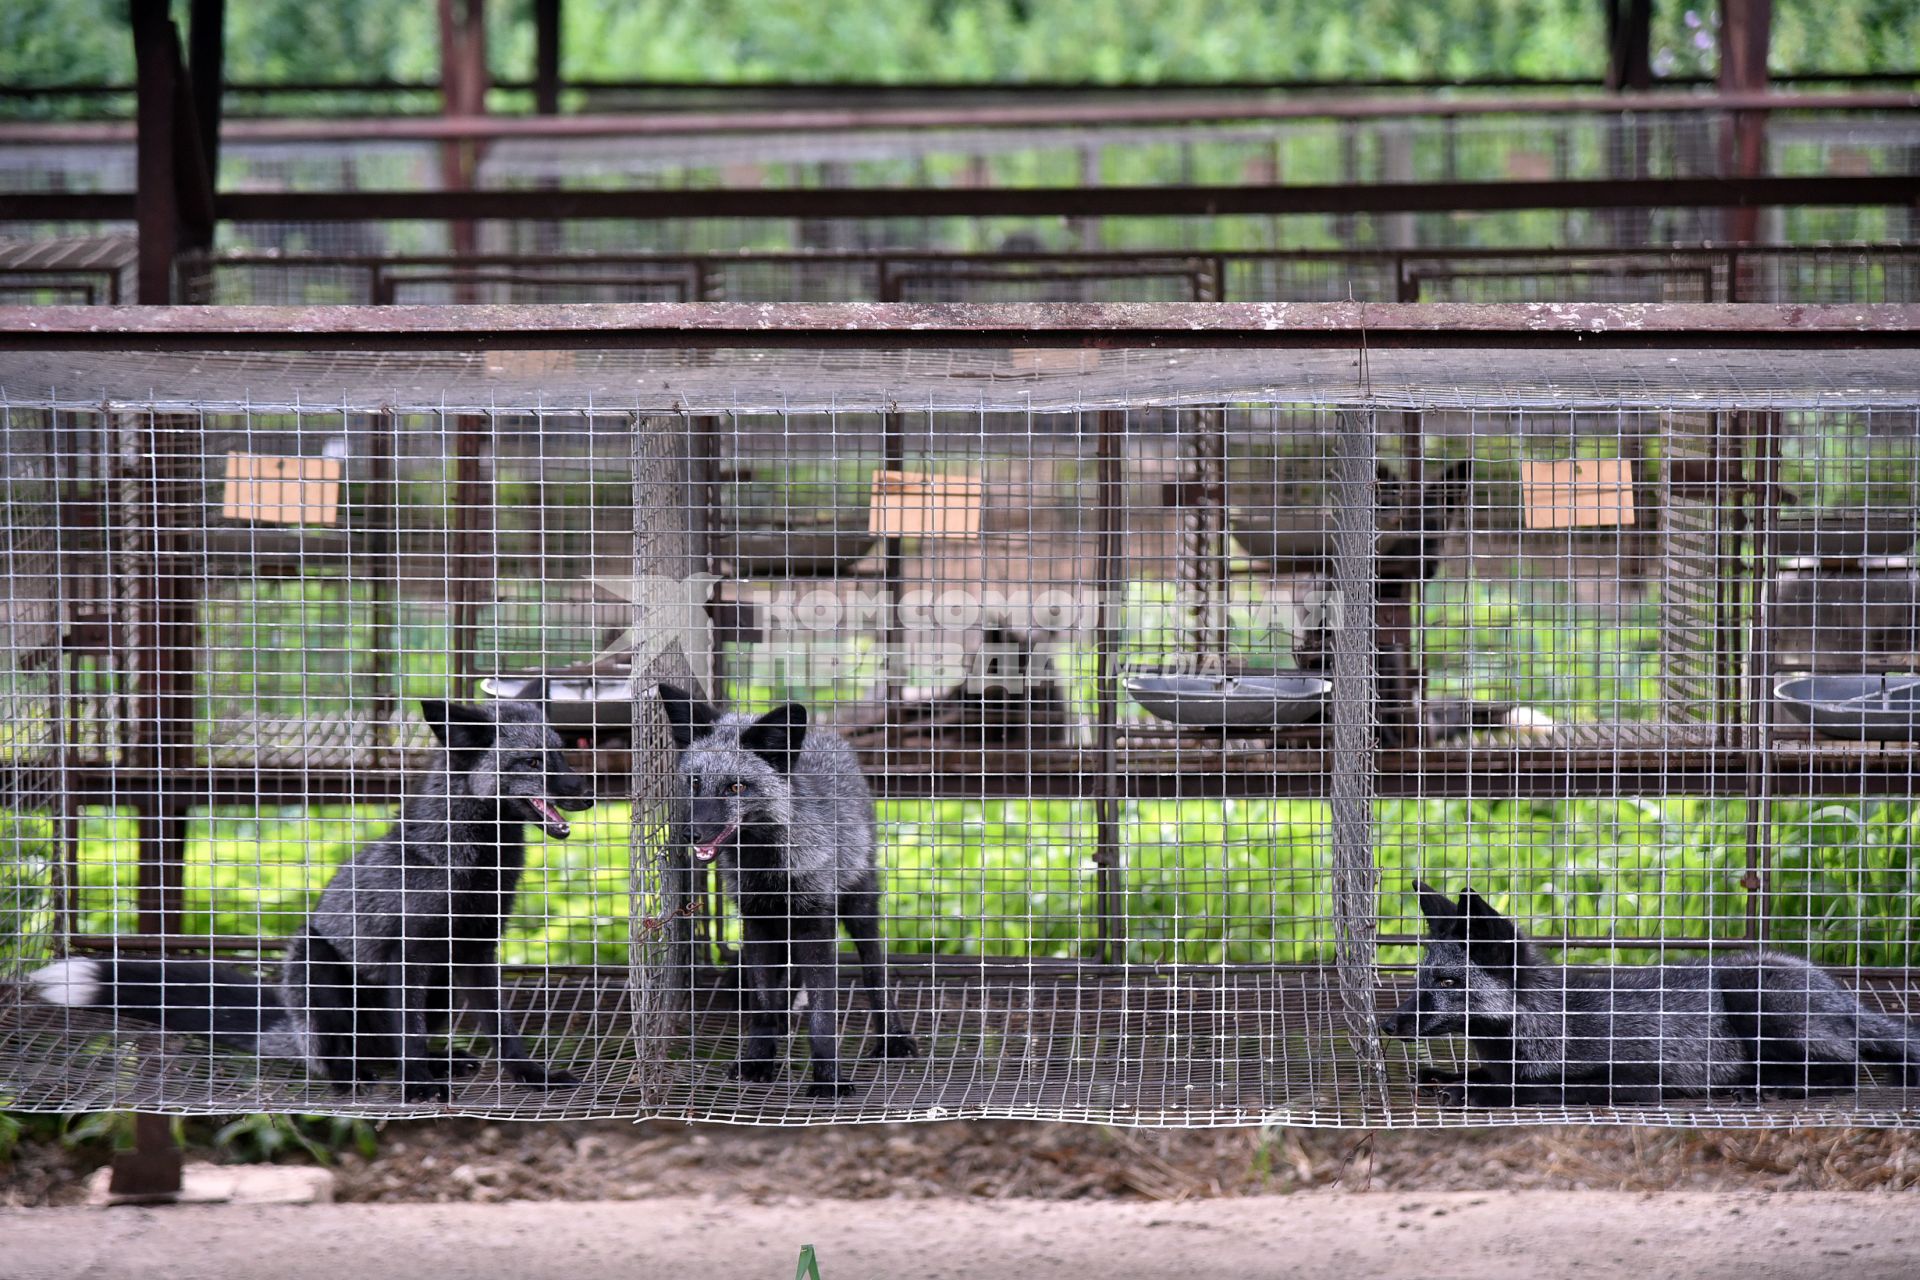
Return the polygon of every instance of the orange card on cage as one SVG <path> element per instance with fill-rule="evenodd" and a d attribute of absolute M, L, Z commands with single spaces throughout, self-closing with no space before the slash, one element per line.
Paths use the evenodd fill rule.
<path fill-rule="evenodd" d="M 896 471 L 876 471 L 873 475 L 870 508 L 870 532 L 881 536 L 920 537 L 964 537 L 977 535 L 980 528 L 982 489 L 981 481 L 972 477 Z"/>
<path fill-rule="evenodd" d="M 1557 461 L 1522 461 L 1522 482 L 1525 522 L 1527 529 L 1556 529 L 1594 527 L 1632 527 L 1635 523 L 1633 483 L 1630 460 L 1616 458 Z"/>
<path fill-rule="evenodd" d="M 332 525 L 338 523 L 340 491 L 344 470 L 341 460 L 335 458 L 293 457 L 228 453 L 226 461 L 223 517 L 267 524 L 302 525 Z"/>

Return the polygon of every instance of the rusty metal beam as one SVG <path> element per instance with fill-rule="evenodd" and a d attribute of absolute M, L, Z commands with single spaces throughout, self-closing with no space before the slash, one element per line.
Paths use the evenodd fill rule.
<path fill-rule="evenodd" d="M 1767 60 L 1771 32 L 1772 0 L 1723 0 L 1720 45 L 1719 89 L 1722 100 L 1740 101 L 1765 93 L 1767 82 Z M 1723 141 L 1726 151 L 1722 159 L 1722 172 L 1740 178 L 1765 171 L 1767 113 L 1740 109 L 1735 111 Z M 1751 207 L 1729 207 L 1724 214 L 1726 237 L 1737 241 L 1758 239 L 1760 211 Z"/>
<path fill-rule="evenodd" d="M 1606 81 L 1608 88 L 1615 91 L 1647 92 L 1652 87 L 1651 50 L 1652 0 L 1604 0 L 1609 32 L 1609 60 Z"/>
<path fill-rule="evenodd" d="M 1097 98 L 1244 93 L 1329 93 L 1446 89 L 1501 90 L 1596 89 L 1606 86 L 1603 77 L 1460 76 L 1391 78 L 1186 80 L 1146 83 L 1102 83 L 1060 80 L 875 82 L 871 81 L 774 81 L 653 80 L 593 77 L 562 78 L 561 89 L 685 97 L 837 99 L 1004 98 L 1079 96 Z M 433 94 L 440 88 L 437 81 L 371 78 L 363 80 L 228 81 L 224 91 L 235 96 Z M 1911 70 L 1849 71 L 1811 69 L 1779 73 L 1772 78 L 1779 84 L 1894 85 L 1920 83 L 1920 67 Z M 135 92 L 132 84 L 103 82 L 0 85 L 0 100 L 28 98 L 76 98 L 126 96 Z M 1713 76 L 1689 75 L 1661 78 L 1662 87 L 1673 90 L 1713 85 Z M 536 79 L 496 79 L 493 86 L 505 92 L 538 92 Z"/>
<path fill-rule="evenodd" d="M 780 347 L 874 349 L 1032 346 L 1130 348 L 1331 348 L 1358 345 L 1406 348 L 1909 348 L 1920 344 L 1920 305 L 1295 303 L 1005 304 L 611 303 L 368 307 L 358 306 L 138 308 L 53 306 L 0 308 L 0 349 L 131 350 L 408 350 Z"/>
<path fill-rule="evenodd" d="M 1218 216 L 1629 208 L 1907 205 L 1920 200 L 1920 173 L 1859 176 L 1607 179 L 1530 182 L 1347 184 L 1310 186 L 942 188 L 781 188 L 777 189 L 392 191 L 231 193 L 218 197 L 217 208 L 223 222 L 507 219 L 511 220 L 618 219 L 622 220 L 995 217 Z M 12 206 L 30 206 L 34 196 L 0 198 L 0 218 L 24 216 L 7 211 Z"/>
<path fill-rule="evenodd" d="M 561 74 L 562 0 L 532 0 L 535 34 L 535 74 L 533 84 L 535 114 L 547 116 L 560 114 Z"/>
<path fill-rule="evenodd" d="M 488 253 L 464 256 L 443 253 L 379 254 L 228 252 L 216 259 L 221 266 L 396 268 L 426 267 L 488 269 L 647 267 L 828 263 L 861 265 L 890 264 L 906 269 L 940 266 L 1059 264 L 1071 266 L 1157 264 L 1172 270 L 1207 258 L 1237 264 L 1256 262 L 1340 262 L 1391 265 L 1402 260 L 1419 263 L 1497 262 L 1545 259 L 1558 263 L 1592 263 L 1615 257 L 1668 266 L 1722 265 L 1730 256 L 1783 257 L 1870 255 L 1920 259 L 1920 242 L 1870 241 L 1800 245 L 1784 244 L 1733 245 L 1709 241 L 1685 246 L 1499 247 L 1466 246 L 1401 249 L 1067 250 L 801 250 Z M 21 269 L 0 259 L 0 268 Z"/>
<path fill-rule="evenodd" d="M 217 175 L 223 101 L 225 12 L 226 0 L 191 0 L 187 67 L 191 83 L 201 155 L 207 174 Z"/>
<path fill-rule="evenodd" d="M 473 187 L 483 143 L 480 134 L 465 129 L 483 121 L 488 83 L 484 6 L 480 0 L 439 0 L 438 11 L 441 48 L 441 77 L 443 121 L 461 127 L 440 136 L 441 185 L 448 194 L 462 195 Z M 468 218 L 455 217 L 451 223 L 451 240 L 456 253 L 473 253 L 478 247 L 476 224 Z M 471 301 L 471 291 L 463 291 L 457 301 Z"/>
<path fill-rule="evenodd" d="M 223 130 L 229 142 L 438 141 L 454 138 L 650 137 L 888 130 L 1086 128 L 1273 120 L 1348 120 L 1517 115 L 1617 115 L 1626 106 L 1615 96 L 1554 96 L 1459 98 L 1172 99 L 1142 95 L 1141 100 L 1075 103 L 999 104 L 951 107 L 803 109 L 541 116 L 421 116 L 233 120 Z M 1630 109 L 1646 113 L 1698 113 L 1721 110 L 1784 112 L 1893 112 L 1920 109 L 1920 92 L 1850 91 L 1821 93 L 1766 92 L 1707 95 L 1669 92 L 1635 95 Z M 21 145 L 100 144 L 132 138 L 125 122 L 17 122 L 0 126 L 0 141 Z"/>
<path fill-rule="evenodd" d="M 613 219 L 643 221 L 700 218 L 1072 217 L 1186 217 L 1629 208 L 1910 205 L 1920 201 L 1920 174 L 1380 184 L 983 188 L 759 188 L 668 190 L 533 190 L 227 193 L 215 201 L 222 222 L 308 222 Z M 136 199 L 124 193 L 0 193 L 0 221 L 121 220 L 136 216 Z"/>
<path fill-rule="evenodd" d="M 138 224 L 138 296 L 146 303 L 165 303 L 172 299 L 173 266 L 180 235 L 176 111 L 181 91 L 177 39 L 164 0 L 131 0 L 130 13 L 138 78 L 136 179 L 139 196 L 133 212 Z"/>

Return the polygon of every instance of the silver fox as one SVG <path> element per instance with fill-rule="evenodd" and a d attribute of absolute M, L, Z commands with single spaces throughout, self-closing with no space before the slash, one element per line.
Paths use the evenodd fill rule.
<path fill-rule="evenodd" d="M 271 1058 L 294 1059 L 343 1090 L 394 1070 L 409 1101 L 445 1100 L 451 1077 L 475 1070 L 477 1062 L 449 1045 L 434 1053 L 428 1037 L 444 1032 L 456 1009 L 464 1006 L 492 1042 L 507 1076 L 523 1084 L 558 1086 L 578 1081 L 531 1056 L 503 1003 L 497 945 L 525 863 L 525 824 L 564 839 L 571 829 L 560 811 L 590 808 L 585 780 L 568 766 L 540 703 L 505 702 L 482 706 L 427 700 L 420 707 L 443 749 L 430 773 L 407 791 L 397 825 L 340 866 L 290 947 L 276 983 L 270 985 L 249 969 L 201 960 L 65 959 L 29 975 L 41 999 L 58 1005 L 98 1008 Z"/>
<path fill-rule="evenodd" d="M 743 920 L 742 965 L 753 1003 L 748 1037 L 731 1072 L 739 1079 L 767 1083 L 779 1073 L 789 1011 L 803 998 L 807 1013 L 814 1097 L 840 1097 L 853 1092 L 839 1057 L 838 927 L 844 924 L 856 947 L 874 1035 L 873 1057 L 917 1057 L 917 1044 L 888 1007 L 880 927 L 872 797 L 854 751 L 837 734 L 809 726 L 805 707 L 790 703 L 758 717 L 724 714 L 676 686 L 661 683 L 657 690 L 680 752 L 668 897 L 675 908 L 687 900 L 693 866 L 714 863 Z M 684 926 L 674 938 L 682 989 L 691 994 L 692 943 Z"/>
<path fill-rule="evenodd" d="M 1729 1095 L 1754 1099 L 1854 1087 L 1866 1063 L 1888 1065 L 1902 1087 L 1920 1087 L 1920 1040 L 1910 1023 L 1866 1009 L 1856 993 L 1800 957 L 1762 950 L 1730 953 L 1691 963 L 1570 967 L 1543 961 L 1520 929 L 1469 888 L 1456 903 L 1422 882 L 1416 886 L 1429 929 L 1413 995 L 1382 1021 L 1382 1033 L 1396 1038 L 1465 1037 L 1478 1064 L 1463 1075 L 1422 1066 L 1415 1080 L 1447 1104 L 1498 1107 L 1522 1105 L 1643 1105 L 1669 1098 Z"/>

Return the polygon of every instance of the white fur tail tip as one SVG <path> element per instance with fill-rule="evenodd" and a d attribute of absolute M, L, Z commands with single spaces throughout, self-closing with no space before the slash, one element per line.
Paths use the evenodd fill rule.
<path fill-rule="evenodd" d="M 76 1007 L 88 1007 L 95 1003 L 101 991 L 100 973 L 97 961 L 86 959 L 65 959 L 51 963 L 27 976 L 36 987 L 39 998 L 48 1003 Z"/>

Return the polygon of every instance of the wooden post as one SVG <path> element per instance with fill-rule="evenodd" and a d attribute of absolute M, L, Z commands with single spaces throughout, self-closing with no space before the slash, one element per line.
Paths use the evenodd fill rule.
<path fill-rule="evenodd" d="M 1630 91 L 1645 92 L 1651 88 L 1652 76 L 1650 55 L 1652 0 L 1605 0 L 1609 45 L 1609 60 L 1606 79 L 1608 90 L 1616 92 Z"/>
<path fill-rule="evenodd" d="M 561 0 L 533 0 L 535 35 L 535 73 L 534 78 L 535 112 L 540 115 L 559 115 L 560 77 Z"/>
<path fill-rule="evenodd" d="M 488 78 L 483 0 L 438 0 L 441 47 L 442 111 L 448 117 L 471 117 L 485 114 Z M 471 139 L 447 139 L 441 146 L 442 186 L 449 190 L 467 190 L 473 186 L 481 145 Z M 477 226 L 471 220 L 458 220 L 449 226 L 453 252 L 464 257 L 477 253 Z M 471 285 L 456 285 L 456 299 L 471 301 Z"/>
<path fill-rule="evenodd" d="M 224 81 L 224 26 L 225 0 L 192 0 L 188 38 L 188 65 L 201 156 L 209 176 L 217 187 Z"/>
<path fill-rule="evenodd" d="M 1765 92 L 1769 85 L 1767 64 L 1771 24 L 1771 0 L 1724 0 L 1718 87 L 1725 94 L 1753 94 Z M 1723 173 L 1729 177 L 1762 176 L 1766 167 L 1766 111 L 1735 111 L 1724 146 Z M 1761 211 L 1758 207 L 1731 207 L 1724 211 L 1725 238 L 1734 243 L 1750 243 L 1758 240 Z"/>
<path fill-rule="evenodd" d="M 173 28 L 165 0 L 129 0 L 136 61 L 137 282 L 139 302 L 164 305 L 173 299 L 173 261 L 180 241 L 179 195 L 176 184 L 175 115 L 179 69 Z"/>
<path fill-rule="evenodd" d="M 1614 92 L 1644 92 L 1652 87 L 1650 48 L 1652 0 L 1605 0 L 1609 48 L 1606 86 Z M 1612 177 L 1637 178 L 1646 176 L 1652 133 L 1648 121 L 1623 117 L 1607 124 L 1609 166 Z M 1648 209 L 1616 210 L 1605 215 L 1612 225 L 1612 238 L 1617 244 L 1644 245 L 1652 232 Z"/>

